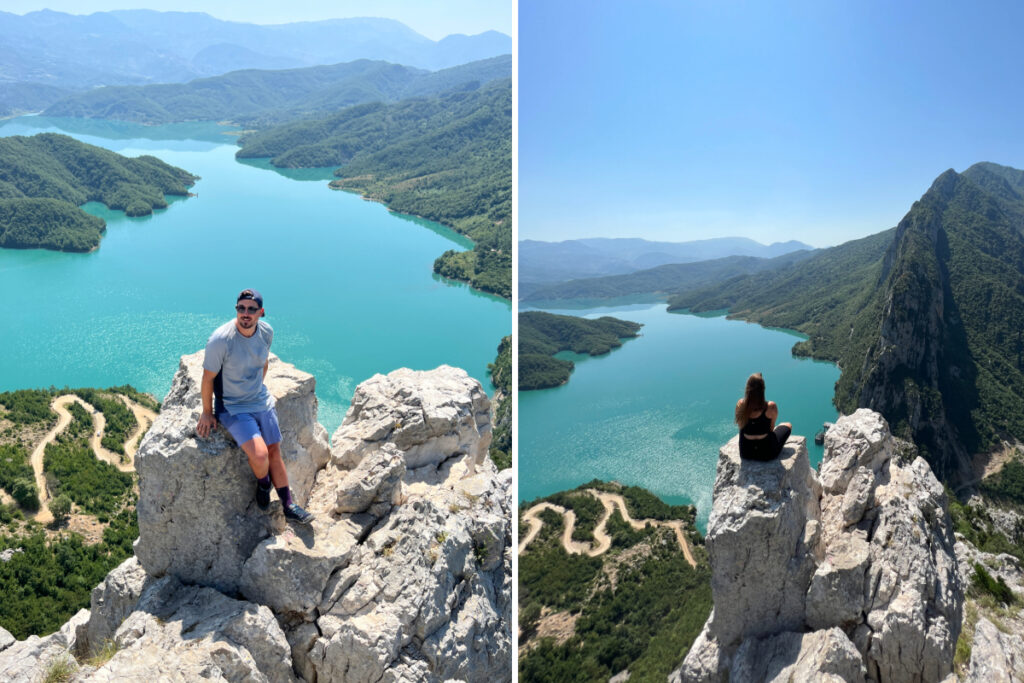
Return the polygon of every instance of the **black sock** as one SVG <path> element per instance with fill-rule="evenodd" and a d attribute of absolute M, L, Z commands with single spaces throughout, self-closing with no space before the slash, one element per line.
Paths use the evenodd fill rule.
<path fill-rule="evenodd" d="M 258 479 L 258 483 L 261 489 L 265 490 L 269 490 L 271 487 L 271 479 L 269 473 L 264 477 Z"/>
<path fill-rule="evenodd" d="M 285 485 L 285 487 L 276 488 L 277 493 L 280 500 L 283 506 L 286 507 L 291 503 L 291 499 L 289 487 Z"/>

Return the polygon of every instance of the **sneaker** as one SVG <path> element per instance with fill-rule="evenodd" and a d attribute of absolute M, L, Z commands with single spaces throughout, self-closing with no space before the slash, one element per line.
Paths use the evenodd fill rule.
<path fill-rule="evenodd" d="M 268 508 L 270 501 L 270 495 L 271 487 L 264 488 L 257 482 L 256 501 L 257 505 L 261 510 L 265 510 Z"/>
<path fill-rule="evenodd" d="M 283 508 L 285 519 L 295 521 L 301 524 L 311 524 L 314 518 L 312 514 L 302 508 L 293 502 L 292 502 Z"/>

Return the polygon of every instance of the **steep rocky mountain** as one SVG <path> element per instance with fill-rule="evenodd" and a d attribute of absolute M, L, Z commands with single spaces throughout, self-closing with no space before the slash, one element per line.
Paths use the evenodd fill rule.
<path fill-rule="evenodd" d="M 894 229 L 821 252 L 790 268 L 737 278 L 714 287 L 682 293 L 670 300 L 670 308 L 698 311 L 728 308 L 731 316 L 799 330 L 810 337 L 793 348 L 796 353 L 836 361 L 843 368 L 834 399 L 842 413 L 866 406 L 885 415 L 898 435 L 915 441 L 942 479 L 968 479 L 971 455 L 998 447 L 1002 440 L 1024 441 L 1024 414 L 1018 408 L 1024 385 L 1024 171 L 982 162 L 960 173 L 950 170 L 940 175 Z"/>
<path fill-rule="evenodd" d="M 202 440 L 193 433 L 200 408 L 201 352 L 184 358 L 156 421 L 143 440 L 136 461 L 139 477 L 139 534 L 134 554 L 93 591 L 91 605 L 53 634 L 16 642 L 0 629 L 0 680 L 13 681 L 57 680 L 55 671 L 75 680 L 378 681 L 511 680 L 511 470 L 499 475 L 486 453 L 491 439 L 490 404 L 480 385 L 461 370 L 445 366 L 429 372 L 401 370 L 371 378 L 358 387 L 346 418 L 331 440 L 317 420 L 313 377 L 272 357 L 266 384 L 275 396 L 284 440 L 282 450 L 295 498 L 317 516 L 311 527 L 288 526 L 276 500 L 265 513 L 255 506 L 253 478 L 244 455 L 223 429 Z"/>

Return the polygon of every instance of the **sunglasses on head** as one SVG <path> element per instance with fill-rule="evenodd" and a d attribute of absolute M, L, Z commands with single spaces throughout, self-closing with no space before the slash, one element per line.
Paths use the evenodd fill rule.
<path fill-rule="evenodd" d="M 244 313 L 253 314 L 259 311 L 261 309 L 256 306 L 247 306 L 239 304 L 240 305 L 236 305 L 235 310 L 240 313 Z"/>

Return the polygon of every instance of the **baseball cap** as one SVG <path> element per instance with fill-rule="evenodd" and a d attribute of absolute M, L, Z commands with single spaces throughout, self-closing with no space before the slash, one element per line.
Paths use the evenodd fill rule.
<path fill-rule="evenodd" d="M 259 291 L 254 289 L 244 289 L 239 294 L 236 300 L 236 303 L 243 300 L 248 299 L 253 300 L 261 308 L 263 308 L 263 298 Z"/>

